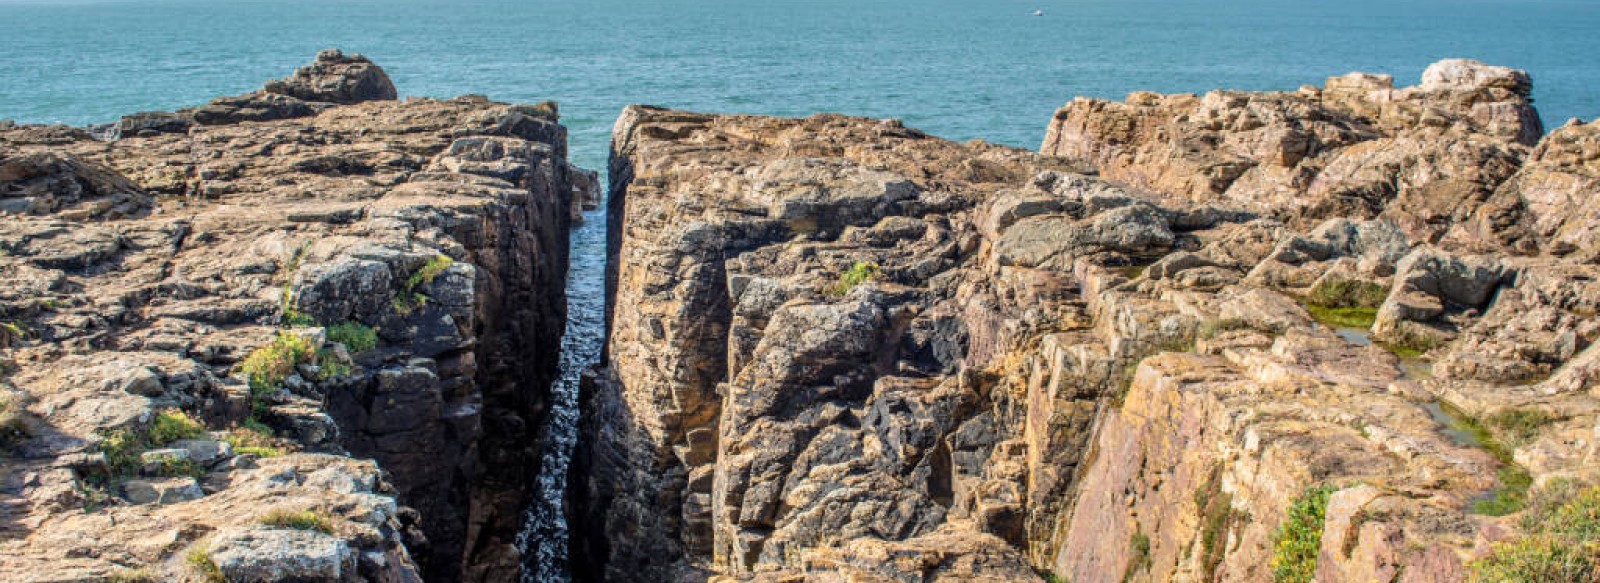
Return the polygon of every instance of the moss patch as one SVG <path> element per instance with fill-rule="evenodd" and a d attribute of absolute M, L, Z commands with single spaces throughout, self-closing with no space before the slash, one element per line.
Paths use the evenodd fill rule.
<path fill-rule="evenodd" d="M 29 336 L 31 332 L 25 323 L 14 321 L 0 321 L 0 348 L 10 348 L 17 345 Z"/>
<path fill-rule="evenodd" d="M 1308 304 L 1306 307 L 1315 320 L 1327 326 L 1334 327 L 1369 329 L 1375 321 L 1377 310 L 1372 308 L 1352 307 L 1330 307 Z"/>
<path fill-rule="evenodd" d="M 1448 402 L 1440 401 L 1439 408 L 1448 417 L 1450 427 L 1469 436 L 1471 441 L 1476 443 L 1500 462 L 1501 466 L 1496 472 L 1497 486 L 1486 496 L 1473 502 L 1472 509 L 1474 513 L 1491 516 L 1503 516 L 1522 510 L 1526 505 L 1528 491 L 1532 484 L 1532 476 L 1515 461 L 1512 449 L 1499 440 L 1489 428 Z"/>
<path fill-rule="evenodd" d="M 1242 330 L 1252 330 L 1256 327 L 1246 320 L 1238 318 L 1224 318 L 1226 319 L 1213 320 L 1204 322 L 1199 328 L 1198 335 L 1204 339 L 1212 339 L 1226 332 Z"/>
<path fill-rule="evenodd" d="M 193 439 L 205 435 L 205 426 L 179 410 L 169 409 L 158 412 L 148 429 L 123 428 L 103 434 L 98 449 L 105 454 L 111 473 L 103 476 L 86 476 L 86 481 L 93 485 L 107 488 L 120 480 L 137 473 L 143 465 L 141 454 L 148 449 L 162 447 L 180 439 Z M 158 474 L 170 476 L 201 474 L 199 469 L 191 460 L 173 460 L 162 461 Z"/>

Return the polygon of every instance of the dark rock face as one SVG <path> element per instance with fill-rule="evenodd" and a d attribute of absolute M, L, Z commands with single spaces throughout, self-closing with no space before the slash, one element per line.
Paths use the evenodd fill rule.
<path fill-rule="evenodd" d="M 345 55 L 337 49 L 328 49 L 318 53 L 314 62 L 298 69 L 289 78 L 269 81 L 262 90 L 266 93 L 284 95 L 308 102 L 321 102 L 347 105 L 368 101 L 397 100 L 397 90 L 384 71 L 362 55 Z"/>
<path fill-rule="evenodd" d="M 346 581 L 514 581 L 521 561 L 515 539 L 536 473 L 549 386 L 557 371 L 573 196 L 591 183 L 565 160 L 566 136 L 553 104 L 511 105 L 476 97 L 398 101 L 383 71 L 364 59 L 324 51 L 317 62 L 263 91 L 175 114 L 141 114 L 123 119 L 122 138 L 108 143 L 76 130 L 26 125 L 0 128 L 0 272 L 18 283 L 0 290 L 0 322 L 26 334 L 0 336 L 8 357 L 0 382 L 9 412 L 14 395 L 29 429 L 14 445 L 28 461 L 0 464 L 1 532 L 23 519 L 44 529 L 39 538 L 1 536 L 0 580 L 41 569 L 67 579 L 99 580 L 126 566 L 147 565 L 165 581 L 190 577 L 181 555 L 205 550 L 230 577 Z M 62 518 L 64 512 L 83 513 L 81 496 L 60 504 L 61 493 L 87 491 L 97 464 L 78 462 L 42 481 L 32 475 L 93 453 L 111 431 L 145 431 L 157 410 L 180 409 L 219 433 L 249 420 L 272 429 L 272 446 L 288 453 L 273 461 L 229 453 L 204 463 L 200 479 L 146 475 L 84 518 Z M 248 385 L 240 364 L 282 335 L 308 347 L 269 387 Z M 262 512 L 327 508 L 336 532 L 286 535 L 256 524 Z M 108 513 L 117 526 L 108 537 L 85 537 Z M 78 551 L 47 542 L 69 537 L 98 541 Z M 352 339 L 348 330 L 371 331 L 370 340 Z"/>
<path fill-rule="evenodd" d="M 383 69 L 361 55 L 346 55 L 335 48 L 318 52 L 315 62 L 299 68 L 289 78 L 269 80 L 263 89 L 242 95 L 217 98 L 205 105 L 176 112 L 144 112 L 123 117 L 114 128 L 123 136 L 151 136 L 164 133 L 185 133 L 194 125 L 229 125 L 252 121 L 259 122 L 307 117 L 335 105 L 348 105 L 371 101 L 391 101 L 397 99 L 396 88 Z M 545 143 L 555 143 L 554 136 L 544 136 Z M 565 157 L 564 142 L 558 154 Z"/>

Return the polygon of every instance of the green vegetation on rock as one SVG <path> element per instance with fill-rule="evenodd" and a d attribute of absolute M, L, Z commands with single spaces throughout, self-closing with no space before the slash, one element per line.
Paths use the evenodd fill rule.
<path fill-rule="evenodd" d="M 195 548 L 188 552 L 185 557 L 185 562 L 195 573 L 199 580 L 205 583 L 227 583 L 227 578 L 205 549 L 203 541 L 196 543 Z"/>
<path fill-rule="evenodd" d="M 1311 289 L 1306 299 L 1308 305 L 1330 308 L 1360 308 L 1375 309 L 1381 306 L 1386 299 L 1389 291 L 1387 287 L 1374 283 L 1356 280 L 1337 280 L 1319 284 Z"/>
<path fill-rule="evenodd" d="M 443 255 L 436 255 L 408 277 L 402 288 L 395 296 L 392 301 L 393 308 L 402 315 L 407 315 L 426 304 L 428 297 L 419 292 L 418 288 L 432 283 L 436 278 L 454 264 L 453 258 Z"/>
<path fill-rule="evenodd" d="M 14 393 L 0 385 L 0 450 L 5 448 L 28 437 L 30 430 L 24 404 L 20 393 Z"/>
<path fill-rule="evenodd" d="M 1206 321 L 1199 328 L 1198 335 L 1204 339 L 1212 339 L 1226 332 L 1241 330 L 1250 330 L 1256 328 L 1253 324 L 1247 320 L 1239 318 L 1225 318 L 1223 319 Z"/>
<path fill-rule="evenodd" d="M 177 440 L 198 438 L 205 434 L 205 428 L 203 424 L 177 409 L 167 409 L 158 413 L 152 423 L 148 435 L 149 445 L 153 447 L 165 446 Z"/>
<path fill-rule="evenodd" d="M 0 321 L 0 348 L 9 348 L 14 346 L 29 336 L 30 331 L 24 323 L 13 321 Z"/>
<path fill-rule="evenodd" d="M 1475 583 L 1517 583 L 1528 582 L 1551 583 L 1592 583 L 1600 579 L 1600 548 L 1593 542 L 1573 542 L 1545 535 L 1536 535 L 1511 542 L 1495 544 L 1490 555 L 1471 564 L 1471 581 Z"/>
<path fill-rule="evenodd" d="M 310 327 L 318 325 L 315 319 L 297 309 L 292 288 L 286 284 L 282 290 L 281 309 L 283 316 L 283 325 L 290 327 Z"/>
<path fill-rule="evenodd" d="M 342 344 L 352 353 L 360 353 L 376 347 L 378 340 L 376 332 L 372 327 L 356 322 L 351 321 L 333 325 L 327 328 L 327 336 L 330 341 Z"/>
<path fill-rule="evenodd" d="M 1335 488 L 1325 485 L 1309 488 L 1291 503 L 1284 521 L 1274 533 L 1274 552 L 1271 564 L 1274 580 L 1278 583 L 1310 583 L 1315 577 L 1328 501 Z"/>
<path fill-rule="evenodd" d="M 1470 436 L 1472 440 L 1497 459 L 1501 464 L 1497 472 L 1497 487 L 1485 497 L 1473 502 L 1472 509 L 1474 513 L 1490 516 L 1504 516 L 1521 510 L 1526 506 L 1528 491 L 1532 484 L 1532 477 L 1524 468 L 1517 464 L 1511 448 L 1497 438 L 1489 428 L 1450 403 L 1442 401 L 1438 405 L 1449 419 L 1451 427 Z"/>
<path fill-rule="evenodd" d="M 1484 418 L 1487 424 L 1496 430 L 1509 444 L 1518 445 L 1528 442 L 1538 435 L 1541 428 L 1556 419 L 1552 416 L 1540 409 L 1517 409 L 1513 408 L 1498 411 Z"/>
<path fill-rule="evenodd" d="M 1201 573 L 1205 581 L 1215 580 L 1215 573 L 1225 555 L 1228 532 L 1234 522 L 1247 518 L 1232 508 L 1232 495 L 1222 490 L 1222 466 L 1214 467 L 1207 480 L 1194 494 L 1194 501 L 1200 513 L 1201 523 Z"/>
<path fill-rule="evenodd" d="M 1130 558 L 1125 569 L 1123 579 L 1125 583 L 1134 580 L 1139 573 L 1147 572 L 1151 566 L 1150 547 L 1149 537 L 1141 532 L 1135 532 L 1130 538 Z"/>
<path fill-rule="evenodd" d="M 877 276 L 881 268 L 874 262 L 856 262 L 852 267 L 840 275 L 839 280 L 824 290 L 825 295 L 837 297 L 844 295 L 857 286 Z"/>
<path fill-rule="evenodd" d="M 1496 543 L 1489 555 L 1471 563 L 1471 580 L 1480 583 L 1535 581 L 1558 583 L 1592 583 L 1600 580 L 1600 488 L 1582 486 L 1573 480 L 1557 478 L 1548 482 L 1530 497 L 1527 511 L 1519 521 L 1529 535 L 1518 540 Z"/>
<path fill-rule="evenodd" d="M 292 332 L 284 331 L 278 333 L 271 343 L 252 352 L 239 365 L 239 370 L 246 375 L 253 394 L 277 389 L 289 375 L 293 373 L 296 366 L 309 360 L 316 350 L 308 340 Z"/>
<path fill-rule="evenodd" d="M 273 436 L 273 431 L 268 427 L 254 419 L 248 419 L 239 427 L 229 431 L 221 438 L 231 446 L 235 454 L 239 455 L 252 454 L 262 458 L 278 457 L 284 455 L 286 451 Z"/>
<path fill-rule="evenodd" d="M 111 474 L 86 476 L 86 481 L 92 486 L 107 488 L 122 480 L 139 472 L 143 465 L 141 454 L 150 449 L 163 447 L 181 439 L 194 439 L 205 435 L 205 426 L 179 409 L 168 409 L 159 411 L 148 427 L 140 428 L 125 427 L 103 434 L 98 450 L 105 455 Z M 204 472 L 190 460 L 172 459 L 163 459 L 155 473 L 166 476 L 197 476 Z"/>

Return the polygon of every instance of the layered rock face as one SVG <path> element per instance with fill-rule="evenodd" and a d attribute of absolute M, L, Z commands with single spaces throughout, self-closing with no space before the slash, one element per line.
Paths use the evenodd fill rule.
<path fill-rule="evenodd" d="M 313 64 L 255 93 L 172 114 L 140 114 L 121 121 L 121 138 L 103 142 L 82 129 L 48 126 L 0 127 L 0 271 L 10 283 L 0 293 L 6 460 L 0 467 L 0 579 L 20 581 L 140 580 L 323 581 L 510 581 L 520 573 L 515 538 L 535 473 L 549 385 L 557 370 L 573 191 L 588 188 L 566 161 L 565 133 L 553 104 L 508 105 L 477 97 L 399 100 L 383 71 L 362 57 L 325 50 Z"/>
<path fill-rule="evenodd" d="M 1539 140 L 1526 74 L 1464 62 L 1433 66 L 1420 88 L 1392 91 L 1381 77 L 1355 74 L 1298 94 L 1216 94 L 1203 98 L 1138 96 L 1126 105 L 1076 100 L 1053 123 L 1045 154 L 939 140 L 889 121 L 823 116 L 794 120 L 629 107 L 612 136 L 608 350 L 596 380 L 585 387 L 583 431 L 573 471 L 574 565 L 589 580 L 1031 580 L 1044 573 L 1072 581 L 1271 581 L 1282 568 L 1327 581 L 1458 581 L 1532 526 L 1517 519 L 1526 500 L 1563 481 L 1598 482 L 1600 388 L 1592 371 L 1596 271 L 1584 208 L 1593 193 L 1593 125 L 1573 124 Z M 1295 160 L 1252 158 L 1228 148 L 1273 137 Z M 1239 177 L 1213 181 L 1227 160 L 1240 160 Z M 1412 204 L 1452 197 L 1437 213 Z"/>

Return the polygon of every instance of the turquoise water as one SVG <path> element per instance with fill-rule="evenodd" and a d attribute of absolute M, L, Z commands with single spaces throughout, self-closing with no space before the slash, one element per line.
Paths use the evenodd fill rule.
<path fill-rule="evenodd" d="M 728 0 L 676 1 L 627 0 L 0 0 L 0 117 L 27 122 L 102 123 L 134 111 L 182 107 L 258 88 L 267 78 L 283 76 L 327 46 L 366 54 L 388 70 L 403 95 L 444 96 L 478 92 L 503 101 L 559 100 L 577 164 L 603 169 L 611 124 L 624 104 L 644 103 L 699 110 L 799 116 L 824 111 L 894 118 L 941 136 L 1037 148 L 1053 110 L 1076 95 L 1119 98 L 1134 90 L 1291 89 L 1353 70 L 1393 73 L 1400 84 L 1414 84 L 1427 64 L 1445 57 L 1467 57 L 1527 69 L 1534 75 L 1536 103 L 1550 127 L 1570 117 L 1600 117 L 1600 0 Z M 546 495 L 529 509 L 527 580 L 564 580 L 565 528 L 560 515 L 566 459 L 572 443 L 578 373 L 596 357 L 601 341 L 604 213 L 590 213 L 588 225 L 575 232 L 568 329 L 540 488 Z"/>
<path fill-rule="evenodd" d="M 703 110 L 795 115 L 824 111 L 903 119 L 913 126 L 956 139 L 979 138 L 1036 149 L 1053 110 L 1076 94 L 1120 98 L 1132 90 L 1291 89 L 1351 70 L 1386 71 L 1410 85 L 1432 60 L 1459 55 L 1528 69 L 1535 78 L 1537 103 L 1548 125 L 1600 115 L 1600 2 L 1585 0 L 772 0 L 241 0 L 0 0 L 0 118 L 73 123 L 104 122 L 134 110 L 170 109 L 256 88 L 331 45 L 369 55 L 388 70 L 403 94 L 441 96 L 473 92 L 504 100 L 559 100 L 572 135 L 574 157 L 583 165 L 601 168 L 610 126 L 622 105 L 638 102 Z"/>

